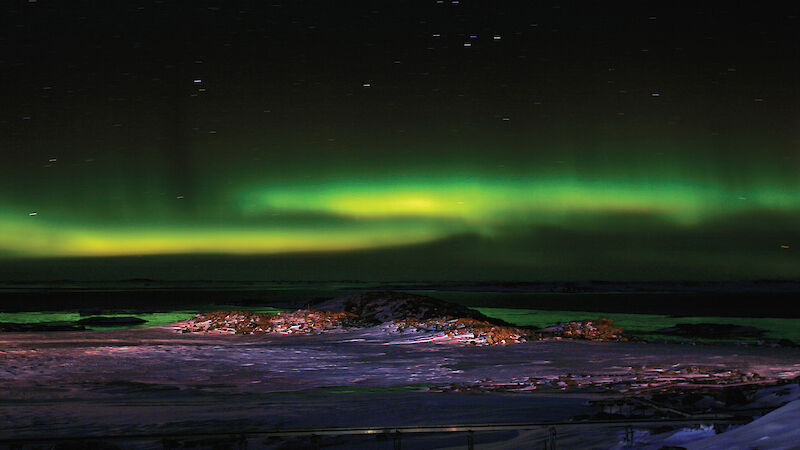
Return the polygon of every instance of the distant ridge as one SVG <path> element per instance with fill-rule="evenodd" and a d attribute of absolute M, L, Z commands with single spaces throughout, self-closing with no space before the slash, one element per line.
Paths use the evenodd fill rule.
<path fill-rule="evenodd" d="M 669 293 L 711 293 L 744 292 L 750 293 L 765 292 L 800 292 L 800 281 L 768 280 L 750 280 L 748 281 L 648 281 L 642 282 L 596 281 L 575 282 L 571 281 L 557 282 L 510 282 L 506 281 L 466 283 L 462 282 L 428 283 L 411 283 L 383 284 L 382 288 L 388 290 L 418 290 L 496 292 L 586 293 L 624 293 L 629 292 L 656 293 L 660 292 Z"/>
<path fill-rule="evenodd" d="M 87 281 L 67 279 L 24 281 L 0 281 L 0 289 L 45 289 L 76 288 L 92 290 L 98 290 L 118 288 L 135 289 L 137 285 L 149 289 L 201 289 L 205 287 L 222 288 L 234 288 L 267 289 L 278 286 L 325 286 L 336 285 L 348 290 L 421 291 L 549 293 L 789 293 L 800 292 L 800 281 L 780 280 L 704 281 L 605 281 L 601 280 L 583 281 L 532 282 L 522 281 L 491 281 L 469 282 L 454 281 L 424 282 L 411 280 L 390 282 L 374 282 L 358 280 L 297 281 L 279 280 L 163 280 L 147 278 L 130 278 L 118 280 L 102 281 L 97 280 Z"/>

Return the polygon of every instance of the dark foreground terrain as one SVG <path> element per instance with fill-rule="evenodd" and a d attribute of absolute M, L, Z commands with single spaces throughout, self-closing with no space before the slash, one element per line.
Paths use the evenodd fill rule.
<path fill-rule="evenodd" d="M 670 445 L 709 447 L 708 439 L 727 439 L 735 431 L 743 443 L 773 438 L 771 449 L 795 439 L 793 423 L 800 419 L 794 400 L 800 397 L 800 348 L 775 346 L 689 345 L 571 339 L 567 336 L 540 336 L 515 343 L 487 342 L 477 346 L 473 329 L 461 329 L 456 333 L 428 327 L 396 327 L 392 321 L 409 312 L 424 318 L 421 308 L 443 308 L 433 315 L 468 311 L 461 307 L 415 296 L 371 293 L 320 304 L 361 312 L 373 320 L 348 326 L 358 315 L 348 312 L 324 314 L 323 326 L 315 328 L 308 313 L 270 314 L 263 331 L 236 328 L 225 321 L 252 320 L 252 315 L 238 313 L 218 314 L 214 328 L 205 327 L 208 315 L 172 325 L 133 329 L 0 333 L 0 416 L 4 424 L 0 432 L 0 443 L 12 448 L 34 448 L 38 446 L 114 448 L 240 448 L 288 448 L 322 446 L 336 448 L 387 448 L 402 440 L 412 447 L 440 448 L 463 445 L 470 439 L 477 447 L 514 448 L 557 444 L 565 448 L 637 446 L 650 449 Z M 330 326 L 328 318 L 346 317 L 345 326 Z"/>

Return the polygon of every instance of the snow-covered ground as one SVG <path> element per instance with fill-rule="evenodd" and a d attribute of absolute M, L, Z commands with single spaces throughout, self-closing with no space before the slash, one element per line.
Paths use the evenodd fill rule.
<path fill-rule="evenodd" d="M 800 400 L 795 400 L 759 418 L 748 424 L 724 433 L 685 444 L 688 449 L 706 449 L 715 448 L 732 450 L 757 448 L 770 449 L 797 449 L 800 445 L 800 431 L 797 430 L 800 423 Z"/>
<path fill-rule="evenodd" d="M 800 349 L 741 346 L 684 345 L 546 340 L 495 346 L 471 346 L 440 339 L 425 333 L 388 333 L 377 327 L 317 335 L 228 335 L 197 333 L 180 334 L 168 326 L 127 330 L 0 334 L 0 439 L 32 437 L 274 429 L 278 428 L 380 426 L 551 421 L 564 420 L 594 411 L 588 401 L 657 387 L 762 382 L 793 379 L 800 375 Z M 538 433 L 495 433 L 491 446 L 516 446 L 542 438 Z M 767 391 L 755 400 L 775 407 L 793 397 Z M 588 442 L 589 435 L 561 433 L 558 442 Z M 800 417 L 796 406 L 778 414 L 775 424 Z M 601 435 L 600 442 L 620 442 L 618 430 Z M 787 443 L 793 431 L 785 427 L 774 435 Z M 700 431 L 693 434 L 700 439 L 709 433 Z M 434 446 L 451 445 L 443 441 Z"/>

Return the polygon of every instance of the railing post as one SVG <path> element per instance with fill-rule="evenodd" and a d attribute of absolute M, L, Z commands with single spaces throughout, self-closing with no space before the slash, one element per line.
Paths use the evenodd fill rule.
<path fill-rule="evenodd" d="M 555 427 L 550 427 L 548 431 L 548 449 L 551 450 L 556 450 L 556 446 L 557 432 Z"/>
<path fill-rule="evenodd" d="M 394 442 L 393 440 L 394 446 L 394 450 L 401 450 L 401 434 L 399 430 L 396 430 L 394 434 Z"/>
<path fill-rule="evenodd" d="M 467 444 L 468 450 L 474 450 L 474 434 L 473 430 L 468 430 L 467 440 Z"/>
<path fill-rule="evenodd" d="M 311 434 L 310 437 L 311 445 L 311 449 L 314 450 L 319 450 L 320 448 L 320 440 L 319 436 L 315 434 Z"/>

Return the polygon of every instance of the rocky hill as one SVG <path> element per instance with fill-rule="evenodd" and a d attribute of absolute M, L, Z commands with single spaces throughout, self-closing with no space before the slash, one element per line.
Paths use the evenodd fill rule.
<path fill-rule="evenodd" d="M 412 318 L 422 321 L 435 318 L 449 317 L 453 318 L 472 319 L 502 326 L 508 326 L 509 324 L 501 320 L 488 317 L 478 311 L 459 304 L 449 302 L 426 296 L 393 291 L 385 292 L 371 292 L 355 294 L 324 301 L 313 305 L 314 309 L 330 311 L 342 311 L 354 314 L 367 321 L 377 324 L 398 320 L 403 320 Z"/>
<path fill-rule="evenodd" d="M 259 313 L 244 311 L 220 311 L 200 314 L 177 325 L 181 332 L 209 332 L 247 334 L 267 333 L 296 334 L 300 333 L 311 334 L 359 329 L 374 329 L 383 333 L 414 335 L 416 339 L 409 342 L 430 341 L 487 345 L 516 343 L 548 337 L 601 340 L 620 339 L 622 330 L 612 327 L 610 320 L 570 322 L 541 330 L 515 326 L 504 321 L 488 317 L 476 310 L 460 305 L 425 296 L 398 292 L 370 292 L 341 297 L 316 303 L 309 309 L 277 313 Z"/>

